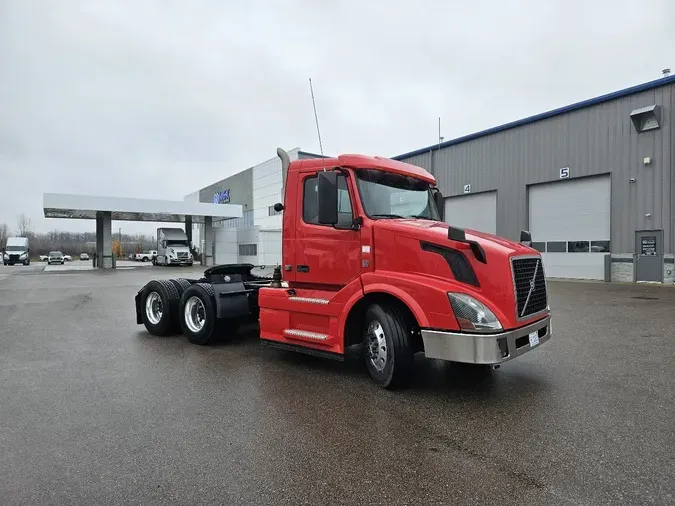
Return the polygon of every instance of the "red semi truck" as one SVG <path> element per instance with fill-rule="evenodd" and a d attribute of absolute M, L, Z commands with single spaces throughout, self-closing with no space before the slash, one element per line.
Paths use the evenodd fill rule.
<path fill-rule="evenodd" d="M 259 320 L 261 344 L 342 360 L 347 347 L 361 344 L 369 374 L 377 384 L 388 389 L 405 383 L 412 371 L 414 354 L 421 352 L 427 357 L 491 368 L 521 355 L 551 338 L 551 316 L 541 255 L 529 245 L 529 232 L 521 231 L 521 242 L 446 224 L 443 215 L 443 199 L 433 175 L 419 167 L 385 158 L 356 155 L 290 161 L 285 151 L 278 149 L 284 172 L 284 201 L 274 207 L 283 214 L 282 261 L 270 279 L 253 276 L 251 264 L 220 265 L 207 269 L 201 279 L 170 279 L 149 281 L 136 295 L 136 320 L 155 336 L 181 332 L 194 344 L 207 344 L 213 337 L 234 334 L 241 322 Z"/>

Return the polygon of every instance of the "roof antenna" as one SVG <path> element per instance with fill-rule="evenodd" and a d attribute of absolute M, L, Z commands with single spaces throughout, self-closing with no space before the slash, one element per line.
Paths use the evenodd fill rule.
<path fill-rule="evenodd" d="M 320 133 L 318 117 L 316 109 L 315 99 L 313 90 L 312 81 L 309 77 L 309 83 L 313 106 L 316 125 L 318 138 L 319 142 L 320 150 L 322 158 L 326 158 L 324 156 L 321 137 Z M 324 171 L 326 170 L 324 166 Z"/>

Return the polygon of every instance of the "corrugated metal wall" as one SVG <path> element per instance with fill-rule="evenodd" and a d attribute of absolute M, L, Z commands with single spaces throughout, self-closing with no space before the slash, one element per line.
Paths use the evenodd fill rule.
<path fill-rule="evenodd" d="M 445 196 L 463 194 L 463 185 L 470 183 L 472 193 L 493 190 L 498 190 L 497 233 L 503 236 L 518 240 L 520 230 L 528 227 L 527 185 L 559 180 L 561 167 L 569 167 L 570 179 L 611 172 L 612 199 L 611 250 L 615 253 L 630 253 L 634 251 L 635 229 L 664 229 L 664 252 L 675 252 L 674 219 L 672 200 L 675 195 L 675 157 L 672 150 L 675 145 L 675 85 L 670 84 L 525 125 L 430 152 L 418 154 L 401 160 L 426 168 L 436 176 L 440 188 Z M 638 134 L 629 118 L 632 110 L 654 104 L 661 105 L 661 129 Z M 651 164 L 643 165 L 644 157 L 652 158 Z M 635 178 L 637 183 L 630 183 L 630 178 Z"/>

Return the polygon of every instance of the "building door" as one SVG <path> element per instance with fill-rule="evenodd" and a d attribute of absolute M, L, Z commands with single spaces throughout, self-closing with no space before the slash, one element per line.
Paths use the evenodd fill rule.
<path fill-rule="evenodd" d="M 533 247 L 541 252 L 546 275 L 553 278 L 591 279 L 603 280 L 605 275 L 604 258 L 610 251 L 611 184 L 609 175 L 571 179 L 529 186 L 528 190 L 529 204 L 529 229 L 532 235 Z"/>
<path fill-rule="evenodd" d="M 493 234 L 497 233 L 496 217 L 497 215 L 497 191 L 486 192 L 445 198 L 445 221 L 453 226 L 462 228 L 473 229 L 482 232 Z"/>
<path fill-rule="evenodd" d="M 663 282 L 663 230 L 645 230 L 636 232 L 636 281 Z"/>

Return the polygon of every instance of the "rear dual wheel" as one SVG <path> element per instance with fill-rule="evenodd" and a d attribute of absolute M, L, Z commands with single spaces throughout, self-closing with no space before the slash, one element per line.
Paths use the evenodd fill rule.
<path fill-rule="evenodd" d="M 216 302 L 213 286 L 207 283 L 195 283 L 185 290 L 180 300 L 179 319 L 182 332 L 191 343 L 199 345 L 206 345 L 213 341 L 215 337 L 220 336 L 229 337 L 237 332 L 238 322 L 234 320 L 218 319 Z"/>
<path fill-rule="evenodd" d="M 182 295 L 191 284 L 187 279 L 179 278 L 178 279 L 160 280 L 153 280 L 146 285 L 141 301 L 143 321 L 146 328 L 153 335 L 165 336 L 180 332 L 179 313 L 178 314 L 180 300 Z"/>

